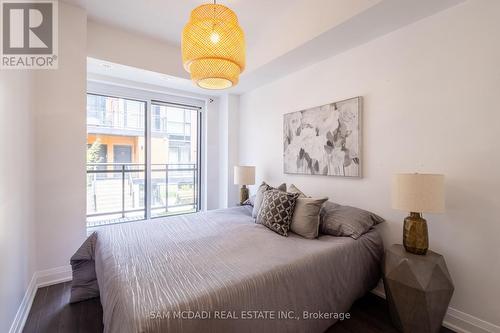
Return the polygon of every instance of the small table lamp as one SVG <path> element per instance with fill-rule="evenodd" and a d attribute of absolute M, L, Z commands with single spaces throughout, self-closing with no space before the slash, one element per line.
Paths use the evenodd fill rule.
<path fill-rule="evenodd" d="M 420 255 L 426 255 L 428 248 L 428 235 L 427 222 L 421 215 L 422 212 L 437 213 L 444 211 L 444 175 L 434 174 L 396 174 L 393 178 L 392 203 L 392 208 L 409 212 L 409 216 L 405 218 L 403 232 L 403 245 L 408 252 Z"/>
<path fill-rule="evenodd" d="M 234 166 L 234 184 L 243 186 L 240 189 L 240 205 L 249 198 L 249 191 L 246 185 L 251 185 L 255 184 L 255 166 Z"/>

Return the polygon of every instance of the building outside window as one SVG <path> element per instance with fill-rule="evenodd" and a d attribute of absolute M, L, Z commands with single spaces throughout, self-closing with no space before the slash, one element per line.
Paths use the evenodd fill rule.
<path fill-rule="evenodd" d="M 164 102 L 134 100 L 123 98 L 99 95 L 88 93 L 87 98 L 87 225 L 91 226 L 143 219 L 149 216 L 154 217 L 198 211 L 199 207 L 199 127 L 200 117 L 200 108 L 171 104 Z M 151 197 L 147 206 L 146 196 L 148 170 L 150 175 Z M 151 121 L 151 131 L 147 133 L 146 122 L 148 104 L 150 108 Z M 146 159 L 146 147 L 150 144 L 150 164 Z"/>

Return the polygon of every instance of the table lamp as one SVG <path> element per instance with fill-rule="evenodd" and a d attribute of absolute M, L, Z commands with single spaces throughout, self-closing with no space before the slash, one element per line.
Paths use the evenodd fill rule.
<path fill-rule="evenodd" d="M 404 219 L 403 238 L 403 244 L 407 252 L 419 255 L 426 255 L 428 248 L 428 236 L 427 221 L 421 216 L 421 212 L 436 213 L 444 212 L 444 175 L 436 174 L 416 174 L 397 174 L 393 176 L 392 207 L 395 209 L 406 211 L 411 213 Z"/>
<path fill-rule="evenodd" d="M 240 205 L 249 198 L 249 191 L 247 185 L 255 185 L 255 166 L 234 166 L 234 184 L 241 185 L 240 192 Z"/>

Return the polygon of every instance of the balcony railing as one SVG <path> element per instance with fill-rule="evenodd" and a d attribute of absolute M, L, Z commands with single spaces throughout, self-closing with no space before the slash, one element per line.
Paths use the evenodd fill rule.
<path fill-rule="evenodd" d="M 145 164 L 129 163 L 88 163 L 87 168 L 87 223 L 89 227 L 142 219 L 146 217 L 145 199 L 146 195 Z M 151 175 L 151 217 L 168 216 L 166 215 L 194 212 L 198 210 L 198 169 L 196 164 L 152 164 Z"/>

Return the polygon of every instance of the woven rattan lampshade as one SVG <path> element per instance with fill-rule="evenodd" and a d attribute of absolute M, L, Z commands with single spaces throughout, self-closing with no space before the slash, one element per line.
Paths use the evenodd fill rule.
<path fill-rule="evenodd" d="M 224 89 L 234 86 L 238 83 L 240 73 L 245 69 L 245 44 L 244 33 L 239 25 L 236 14 L 226 6 L 215 4 L 206 4 L 196 7 L 191 13 L 190 19 L 184 28 L 182 38 L 182 56 L 184 68 L 191 74 L 191 79 L 199 86 L 206 89 Z"/>

